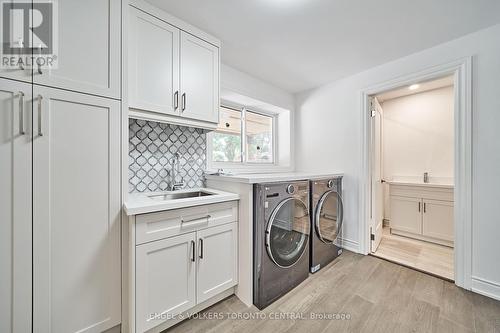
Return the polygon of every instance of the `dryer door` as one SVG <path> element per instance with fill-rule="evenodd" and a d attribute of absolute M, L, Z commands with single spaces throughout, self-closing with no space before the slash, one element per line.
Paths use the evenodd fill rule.
<path fill-rule="evenodd" d="M 330 244 L 336 243 L 338 237 L 342 229 L 343 213 L 343 205 L 341 196 L 336 191 L 332 190 L 323 194 L 319 201 L 316 209 L 315 222 L 315 228 L 317 235 L 322 242 Z"/>
<path fill-rule="evenodd" d="M 308 245 L 309 234 L 310 230 L 310 222 L 308 208 L 306 204 L 300 200 L 295 198 L 287 198 L 279 203 L 272 213 L 267 225 L 266 234 L 266 246 L 268 254 L 275 264 L 284 268 L 293 266 L 303 255 Z"/>

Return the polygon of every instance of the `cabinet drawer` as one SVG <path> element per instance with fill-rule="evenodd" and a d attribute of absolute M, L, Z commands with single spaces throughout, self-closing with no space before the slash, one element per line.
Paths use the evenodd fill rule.
<path fill-rule="evenodd" d="M 136 245 L 185 233 L 227 223 L 238 221 L 238 202 L 236 201 L 192 207 L 168 211 L 138 215 L 136 219 Z"/>

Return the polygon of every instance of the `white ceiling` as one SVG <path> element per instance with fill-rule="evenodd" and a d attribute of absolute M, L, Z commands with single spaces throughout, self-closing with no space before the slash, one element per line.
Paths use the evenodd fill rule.
<path fill-rule="evenodd" d="M 494 0 L 200 0 L 147 0 L 152 4 L 222 39 L 222 61 L 226 64 L 291 92 L 303 91 L 416 52 L 500 22 L 500 0 Z"/>

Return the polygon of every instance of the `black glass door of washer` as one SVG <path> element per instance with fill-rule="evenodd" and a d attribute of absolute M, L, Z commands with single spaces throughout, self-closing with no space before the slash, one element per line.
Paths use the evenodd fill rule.
<path fill-rule="evenodd" d="M 281 267 L 289 267 L 295 264 L 301 257 L 307 247 L 310 230 L 310 222 L 308 208 L 301 200 L 293 198 L 289 198 L 282 201 L 275 209 L 270 217 L 266 231 L 266 245 L 268 253 L 274 263 Z"/>
<path fill-rule="evenodd" d="M 342 201 L 339 195 L 336 191 L 328 191 L 320 199 L 316 208 L 315 225 L 316 232 L 319 238 L 324 242 L 330 244 L 335 242 L 340 233 L 342 225 L 342 216 L 343 212 Z"/>

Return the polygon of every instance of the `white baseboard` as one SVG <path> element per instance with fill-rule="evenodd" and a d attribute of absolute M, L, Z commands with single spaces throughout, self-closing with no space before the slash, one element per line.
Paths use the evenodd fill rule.
<path fill-rule="evenodd" d="M 500 284 L 495 282 L 476 277 L 472 277 L 472 291 L 485 296 L 498 300 L 500 300 Z"/>
<path fill-rule="evenodd" d="M 355 241 L 347 239 L 343 239 L 341 240 L 342 248 L 343 248 L 349 251 L 357 253 L 360 253 L 359 248 L 359 243 Z"/>

